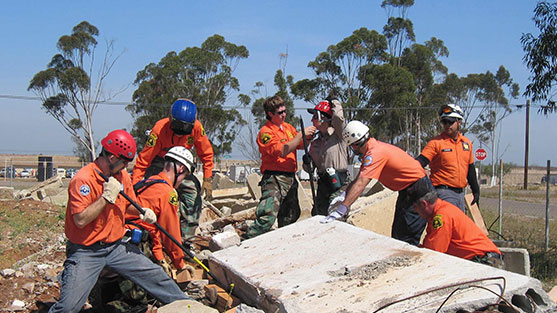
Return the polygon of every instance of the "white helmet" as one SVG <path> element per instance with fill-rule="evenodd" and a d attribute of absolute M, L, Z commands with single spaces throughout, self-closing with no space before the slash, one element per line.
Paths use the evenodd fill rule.
<path fill-rule="evenodd" d="M 175 160 L 186 166 L 189 172 L 192 172 L 193 168 L 195 167 L 194 160 L 192 153 L 186 148 L 182 146 L 176 146 L 174 147 L 173 147 L 166 153 L 165 158 L 170 158 Z"/>
<path fill-rule="evenodd" d="M 439 112 L 439 115 L 441 119 L 448 117 L 452 117 L 460 119 L 463 119 L 463 115 L 464 115 L 462 110 L 458 105 L 454 104 L 448 104 L 442 106 Z"/>
<path fill-rule="evenodd" d="M 347 145 L 351 145 L 369 136 L 369 128 L 365 125 L 359 121 L 350 121 L 346 126 L 343 131 L 343 138 Z"/>

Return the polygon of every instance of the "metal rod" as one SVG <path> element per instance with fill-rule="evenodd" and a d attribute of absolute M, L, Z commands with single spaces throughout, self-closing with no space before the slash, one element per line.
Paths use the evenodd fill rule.
<path fill-rule="evenodd" d="M 527 190 L 528 178 L 528 170 L 529 142 L 529 120 L 530 104 L 530 100 L 526 100 L 526 117 L 525 144 L 525 148 L 524 169 L 524 190 Z"/>

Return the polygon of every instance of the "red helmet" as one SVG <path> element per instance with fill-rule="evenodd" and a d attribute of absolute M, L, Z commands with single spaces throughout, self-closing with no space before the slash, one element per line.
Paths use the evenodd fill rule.
<path fill-rule="evenodd" d="M 114 130 L 107 135 L 101 142 L 102 147 L 107 151 L 119 157 L 132 162 L 136 152 L 136 143 L 134 139 L 127 131 L 123 130 Z"/>
<path fill-rule="evenodd" d="M 324 101 L 319 102 L 315 107 L 314 109 L 308 109 L 308 111 L 310 114 L 314 114 L 318 111 L 322 112 L 323 113 L 329 118 L 331 118 L 333 114 L 332 107 L 329 101 L 324 100 Z"/>

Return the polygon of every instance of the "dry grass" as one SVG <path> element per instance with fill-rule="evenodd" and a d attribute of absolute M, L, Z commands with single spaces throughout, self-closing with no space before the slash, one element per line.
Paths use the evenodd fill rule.
<path fill-rule="evenodd" d="M 546 252 L 545 247 L 545 219 L 503 213 L 502 230 L 501 234 L 498 234 L 498 214 L 496 209 L 483 207 L 481 210 L 486 225 L 490 230 L 490 236 L 492 239 L 503 240 L 511 242 L 513 246 L 527 249 L 530 257 L 531 271 L 531 276 L 540 280 L 547 291 L 557 284 L 557 220 L 550 220 L 549 227 L 549 233 L 548 248 Z M 527 198 L 532 202 L 537 201 L 538 195 L 532 191 L 532 196 L 528 198 L 528 194 L 523 192 L 520 198 Z M 545 203 L 545 192 L 544 194 L 543 203 Z M 525 200 L 511 199 L 519 201 Z M 484 196 L 483 189 L 482 196 Z"/>

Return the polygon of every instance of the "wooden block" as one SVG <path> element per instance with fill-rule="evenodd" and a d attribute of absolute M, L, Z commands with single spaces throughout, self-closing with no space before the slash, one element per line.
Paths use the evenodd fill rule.
<path fill-rule="evenodd" d="M 175 278 L 176 283 L 183 283 L 188 282 L 192 280 L 192 276 L 190 274 L 188 270 L 184 270 L 182 271 L 176 275 L 176 280 Z"/>
<path fill-rule="evenodd" d="M 227 313 L 235 313 L 237 308 L 237 307 L 238 306 L 234 307 L 224 312 Z"/>
<path fill-rule="evenodd" d="M 489 235 L 489 234 L 482 216 L 479 210 L 477 203 L 473 205 L 470 204 L 473 200 L 473 196 L 472 194 L 468 194 L 466 195 L 465 196 L 465 201 L 468 208 L 471 214 L 473 220 L 477 226 L 481 229 L 484 234 Z"/>

